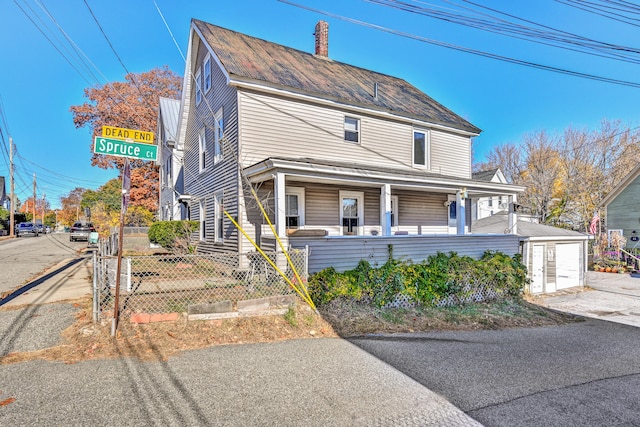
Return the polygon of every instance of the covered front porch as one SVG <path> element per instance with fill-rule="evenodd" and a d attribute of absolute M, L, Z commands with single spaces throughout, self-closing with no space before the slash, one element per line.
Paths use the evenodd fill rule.
<path fill-rule="evenodd" d="M 441 175 L 422 171 L 366 167 L 341 163 L 271 158 L 243 170 L 245 175 L 258 191 L 278 235 L 288 245 L 296 245 L 308 238 L 337 242 L 336 238 L 394 238 L 412 236 L 450 237 L 468 235 L 471 223 L 471 207 L 475 198 L 502 195 L 512 207 L 517 205 L 517 196 L 524 188 L 508 184 L 487 182 Z M 245 201 L 247 229 L 253 229 L 261 246 L 271 249 L 274 236 L 269 227 L 249 201 Z M 504 234 L 516 234 L 517 212 L 512 208 L 509 212 L 509 225 Z"/>

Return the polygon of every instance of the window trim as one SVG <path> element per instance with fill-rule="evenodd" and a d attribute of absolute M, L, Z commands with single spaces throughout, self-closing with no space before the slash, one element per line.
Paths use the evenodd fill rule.
<path fill-rule="evenodd" d="M 200 68 L 199 67 L 194 76 L 195 80 L 195 96 L 196 106 L 200 104 L 202 100 L 203 95 L 201 89 L 201 82 L 200 84 L 202 72 Z"/>
<path fill-rule="evenodd" d="M 284 212 L 285 216 L 285 229 L 291 229 L 286 225 L 287 209 L 287 203 L 286 205 L 287 196 L 294 196 L 294 195 L 298 197 L 298 214 L 299 220 L 298 229 L 303 228 L 305 224 L 305 187 L 295 187 L 287 186 L 285 190 L 285 208 Z"/>
<path fill-rule="evenodd" d="M 222 160 L 224 155 L 222 141 L 224 137 L 224 119 L 223 110 L 221 107 L 214 115 L 214 154 L 213 159 L 214 165 L 218 163 Z M 223 131 L 219 134 L 220 130 Z"/>
<path fill-rule="evenodd" d="M 344 141 L 349 143 L 356 144 L 361 144 L 361 119 L 357 117 L 349 116 L 345 115 L 343 121 L 343 127 L 344 133 L 343 137 Z M 356 130 L 347 129 L 347 120 L 355 120 Z M 347 132 L 355 132 L 357 136 L 357 140 L 355 141 L 347 139 Z"/>
<path fill-rule="evenodd" d="M 343 198 L 353 198 L 357 199 L 358 203 L 358 212 L 357 210 L 358 218 L 360 219 L 356 236 L 360 236 L 364 235 L 364 192 L 355 191 L 351 191 L 339 190 L 339 198 L 340 236 L 352 236 L 344 234 L 343 217 Z"/>
<path fill-rule="evenodd" d="M 412 143 L 411 147 L 412 159 L 412 167 L 419 168 L 429 170 L 431 169 L 431 159 L 430 150 L 431 146 L 430 139 L 430 131 L 428 130 L 418 128 L 414 128 L 412 134 Z M 424 134 L 425 143 L 424 152 L 425 157 L 424 159 L 424 164 L 416 163 L 415 137 L 417 133 Z"/>
<path fill-rule="evenodd" d="M 398 196 L 396 195 L 391 195 L 391 216 L 392 220 L 390 226 L 391 227 L 398 227 L 399 223 L 398 216 L 399 218 L 399 205 Z M 395 212 L 394 210 L 395 207 Z"/>
<path fill-rule="evenodd" d="M 211 90 L 212 86 L 212 59 L 210 54 L 207 54 L 203 62 L 203 82 L 204 94 L 206 94 Z M 207 71 L 207 63 L 208 65 L 208 74 Z"/>
<path fill-rule="evenodd" d="M 207 150 L 206 131 L 206 127 L 202 127 L 198 134 L 198 155 L 199 173 L 206 171 L 207 161 Z"/>

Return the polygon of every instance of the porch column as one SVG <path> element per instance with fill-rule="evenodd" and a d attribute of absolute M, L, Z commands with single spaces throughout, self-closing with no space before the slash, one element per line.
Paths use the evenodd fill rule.
<path fill-rule="evenodd" d="M 460 190 L 456 192 L 456 235 L 465 235 L 465 225 L 466 218 L 464 202 L 465 201 L 464 197 L 466 194 L 466 190 Z"/>
<path fill-rule="evenodd" d="M 391 188 L 389 184 L 385 184 L 381 187 L 380 206 L 380 215 L 381 221 L 382 235 L 387 236 L 391 235 Z"/>
<path fill-rule="evenodd" d="M 276 173 L 274 180 L 274 202 L 275 220 L 274 224 L 277 235 L 282 239 L 286 239 L 286 225 L 285 190 L 285 175 L 282 173 Z"/>
<path fill-rule="evenodd" d="M 508 218 L 509 234 L 517 234 L 517 213 L 515 208 L 517 201 L 517 195 L 513 194 L 508 196 L 508 202 L 509 209 Z"/>

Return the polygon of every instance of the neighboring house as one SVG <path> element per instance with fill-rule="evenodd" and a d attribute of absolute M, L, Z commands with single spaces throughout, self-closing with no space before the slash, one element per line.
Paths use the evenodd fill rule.
<path fill-rule="evenodd" d="M 507 197 L 500 195 L 495 196 L 481 197 L 474 200 L 472 211 L 472 216 L 473 220 L 485 218 L 499 212 L 505 212 L 509 209 Z M 507 181 L 500 169 L 496 168 L 490 170 L 475 172 L 471 176 L 475 180 L 486 182 L 507 183 Z"/>
<path fill-rule="evenodd" d="M 160 183 L 159 188 L 159 219 L 164 221 L 187 219 L 187 207 L 181 198 L 184 192 L 183 181 L 183 147 L 178 142 L 177 133 L 180 105 L 180 101 L 161 97 L 159 101 L 159 109 L 157 135 L 157 144 L 159 148 L 158 164 L 160 169 L 159 174 Z"/>
<path fill-rule="evenodd" d="M 5 178 L 2 176 L 0 176 L 0 207 L 6 208 L 8 209 L 9 208 L 8 203 L 8 201 L 6 193 Z"/>
<path fill-rule="evenodd" d="M 316 267 L 335 261 L 339 245 L 340 260 L 381 257 L 388 252 L 387 240 L 376 240 L 384 250 L 374 253 L 361 248 L 376 239 L 397 239 L 397 243 L 411 241 L 417 258 L 426 255 L 427 236 L 465 236 L 471 221 L 472 200 L 495 195 L 511 202 L 524 188 L 504 183 L 473 180 L 471 172 L 471 140 L 481 130 L 402 79 L 331 60 L 328 56 L 328 23 L 320 21 L 315 28 L 316 54 L 303 52 L 193 19 L 189 39 L 177 143 L 184 147 L 184 191 L 190 198 L 190 217 L 201 222 L 199 252 L 235 251 L 244 253 L 255 250 L 249 240 L 239 233 L 224 212 L 236 219 L 248 236 L 263 248 L 275 248 L 274 236 L 262 216 L 248 184 L 258 189 L 257 193 L 285 246 L 323 245 L 331 258 L 313 261 Z M 474 237 L 446 242 L 439 238 L 437 250 L 482 251 Z M 517 248 L 517 237 L 494 237 L 486 244 Z M 322 250 L 312 246 L 311 257 L 321 257 Z"/>
<path fill-rule="evenodd" d="M 527 267 L 530 281 L 528 290 L 532 293 L 547 293 L 575 286 L 584 286 L 588 260 L 587 251 L 589 236 L 575 231 L 545 225 L 523 220 L 518 220 L 517 233 L 520 237 L 520 252 L 524 263 Z M 472 233 L 477 234 L 501 234 L 506 232 L 508 227 L 507 213 L 501 213 L 476 221 L 472 227 Z"/>
<path fill-rule="evenodd" d="M 603 233 L 606 232 L 609 239 L 612 233 L 617 231 L 627 239 L 626 248 L 633 248 L 640 247 L 640 167 L 640 163 L 604 198 L 600 205 L 605 211 L 604 215 L 605 221 L 604 229 L 597 230 Z"/>

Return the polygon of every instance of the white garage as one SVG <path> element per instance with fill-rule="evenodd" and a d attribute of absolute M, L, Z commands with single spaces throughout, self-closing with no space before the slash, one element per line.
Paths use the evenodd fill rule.
<path fill-rule="evenodd" d="M 518 220 L 517 233 L 520 237 L 520 251 L 528 270 L 530 282 L 528 291 L 535 294 L 540 293 L 548 293 L 567 288 L 579 286 L 584 286 L 587 266 L 587 244 L 589 236 L 582 233 L 526 221 Z M 471 225 L 473 234 L 503 234 L 508 227 L 508 219 L 506 215 L 496 214 L 480 220 Z"/>

